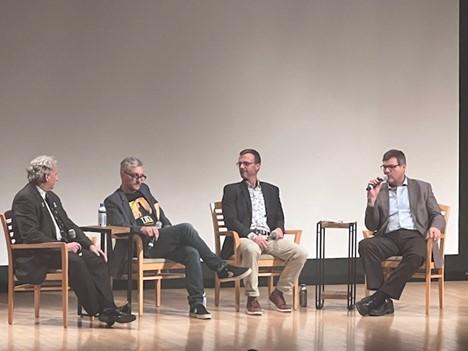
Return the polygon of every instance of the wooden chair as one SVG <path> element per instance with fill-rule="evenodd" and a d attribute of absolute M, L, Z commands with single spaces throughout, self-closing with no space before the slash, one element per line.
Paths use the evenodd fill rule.
<path fill-rule="evenodd" d="M 60 290 L 62 295 L 63 324 L 66 329 L 68 324 L 68 252 L 64 242 L 56 242 L 32 244 L 16 244 L 15 235 L 12 224 L 12 211 L 7 211 L 0 216 L 5 236 L 8 258 L 8 324 L 13 324 L 14 300 L 15 292 L 26 291 L 33 291 L 34 295 L 34 303 L 35 319 L 39 318 L 40 300 L 40 295 L 41 291 Z M 14 268 L 14 253 L 23 250 L 49 250 L 55 249 L 60 251 L 61 259 L 61 269 L 48 272 L 44 281 L 41 285 L 25 284 L 16 285 L 17 281 Z"/>
<path fill-rule="evenodd" d="M 133 238 L 136 249 L 136 257 L 133 258 L 133 274 L 136 274 L 138 294 L 138 311 L 139 315 L 143 315 L 144 297 L 144 281 L 151 280 L 155 280 L 155 303 L 156 307 L 159 307 L 161 303 L 161 279 L 176 279 L 185 278 L 185 273 L 180 271 L 185 270 L 185 265 L 163 258 L 144 258 L 144 246 L 142 238 L 138 235 L 134 235 Z"/>
<path fill-rule="evenodd" d="M 239 249 L 240 237 L 238 233 L 234 231 L 228 231 L 224 222 L 221 202 L 211 202 L 210 207 L 212 218 L 214 234 L 216 254 L 220 256 L 222 242 L 220 238 L 229 236 L 233 238 L 234 244 L 234 255 L 227 260 L 228 264 L 241 265 L 241 258 Z M 259 277 L 267 277 L 268 281 L 268 294 L 272 293 L 274 282 L 274 278 L 280 275 L 285 265 L 285 261 L 266 254 L 262 254 L 258 262 L 259 266 Z M 235 293 L 235 305 L 237 313 L 240 309 L 240 280 L 234 281 Z M 299 244 L 302 233 L 302 230 L 290 229 L 285 231 L 285 235 L 293 235 L 295 244 Z M 220 297 L 221 283 L 216 275 L 215 277 L 215 306 L 219 306 Z M 299 302 L 299 290 L 298 281 L 296 281 L 293 290 L 293 308 L 297 310 Z"/>
<path fill-rule="evenodd" d="M 434 261 L 433 250 L 434 240 L 427 240 L 426 251 L 426 259 L 417 272 L 413 276 L 413 278 L 425 280 L 425 311 L 426 315 L 429 315 L 430 307 L 430 300 L 431 284 L 432 280 L 437 280 L 438 284 L 439 302 L 439 308 L 443 310 L 444 302 L 444 284 L 445 268 L 443 264 L 442 267 L 437 267 Z M 392 256 L 382 262 L 382 267 L 385 277 L 394 269 L 398 266 L 402 258 L 401 256 Z M 439 243 L 439 250 L 443 263 L 445 260 L 445 248 L 446 228 L 442 233 Z M 439 204 L 441 212 L 445 219 L 447 226 L 450 209 L 449 205 Z M 364 238 L 370 238 L 374 236 L 372 231 L 364 230 L 363 233 Z M 365 295 L 369 295 L 366 282 L 366 288 Z"/>

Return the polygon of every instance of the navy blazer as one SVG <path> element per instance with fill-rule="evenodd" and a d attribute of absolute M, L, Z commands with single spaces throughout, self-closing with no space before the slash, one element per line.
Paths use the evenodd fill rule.
<path fill-rule="evenodd" d="M 226 226 L 228 230 L 237 232 L 240 237 L 246 237 L 251 232 L 250 228 L 252 221 L 252 205 L 246 181 L 225 185 L 223 192 L 222 205 L 224 220 Z M 284 215 L 279 195 L 279 188 L 271 184 L 264 182 L 260 182 L 261 187 L 264 199 L 267 219 L 267 224 L 271 230 L 280 227 L 284 232 Z M 226 259 L 233 255 L 234 251 L 234 244 L 232 238 L 228 237 L 224 241 L 221 253 L 221 257 Z"/>
<path fill-rule="evenodd" d="M 107 212 L 107 221 L 109 225 L 128 227 L 130 228 L 131 232 L 141 234 L 141 226 L 138 225 L 134 217 L 125 193 L 119 188 L 116 191 L 106 198 L 104 202 Z M 113 259 L 111 263 L 111 273 L 113 277 L 120 277 L 126 270 L 126 266 L 128 255 L 128 244 L 127 240 L 117 240 L 114 249 Z M 148 202 L 152 209 L 152 213 L 156 213 L 154 205 L 158 202 L 151 193 L 149 187 L 143 182 L 139 190 Z M 172 224 L 171 223 L 164 213 L 163 209 L 160 206 L 160 220 L 164 227 Z"/>
<path fill-rule="evenodd" d="M 16 195 L 13 201 L 12 208 L 13 229 L 15 233 L 15 238 L 17 243 L 44 243 L 57 241 L 55 225 L 42 197 L 34 184 L 28 182 Z M 43 264 L 37 259 L 38 251 L 28 250 L 27 252 L 15 257 L 15 273 L 18 279 L 25 283 L 40 284 L 44 280 L 47 270 L 47 266 Z M 88 249 L 92 243 L 79 227 L 69 218 L 63 207 L 59 197 L 53 192 L 49 190 L 48 195 L 53 205 L 57 210 L 58 215 L 65 227 L 66 234 L 71 229 L 75 229 L 76 237 L 73 241 L 78 242 L 84 249 Z"/>

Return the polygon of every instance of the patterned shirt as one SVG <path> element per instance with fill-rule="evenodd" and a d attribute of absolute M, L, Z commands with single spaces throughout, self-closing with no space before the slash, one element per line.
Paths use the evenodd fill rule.
<path fill-rule="evenodd" d="M 265 202 L 259 181 L 253 188 L 247 181 L 247 185 L 251 201 L 252 207 L 252 222 L 250 228 L 251 232 L 264 232 L 264 234 L 270 234 L 270 229 L 267 224 L 267 218 L 266 213 Z"/>

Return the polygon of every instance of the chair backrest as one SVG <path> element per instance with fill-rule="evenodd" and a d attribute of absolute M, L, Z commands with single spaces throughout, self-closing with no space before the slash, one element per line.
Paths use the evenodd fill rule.
<path fill-rule="evenodd" d="M 12 266 L 13 262 L 13 257 L 12 252 L 11 245 L 16 243 L 15 235 L 13 229 L 12 216 L 12 212 L 13 211 L 9 210 L 1 214 L 0 213 L 1 222 L 2 222 L 5 239 L 7 250 L 8 258 L 8 262 L 9 266 Z"/>
<path fill-rule="evenodd" d="M 221 250 L 221 244 L 220 233 L 227 232 L 228 230 L 224 222 L 224 217 L 222 211 L 222 202 L 218 201 L 219 202 L 210 202 L 210 209 L 212 217 L 213 228 L 214 232 L 216 254 L 220 255 L 219 254 Z"/>

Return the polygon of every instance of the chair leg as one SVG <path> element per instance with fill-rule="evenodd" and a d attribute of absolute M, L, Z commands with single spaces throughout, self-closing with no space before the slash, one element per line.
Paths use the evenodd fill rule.
<path fill-rule="evenodd" d="M 239 312 L 240 310 L 240 280 L 236 280 L 235 283 L 235 302 L 236 312 Z"/>
<path fill-rule="evenodd" d="M 366 276 L 363 277 L 365 278 L 364 285 L 364 291 L 365 289 L 364 293 L 365 297 L 368 297 L 370 294 L 369 290 L 367 286 L 367 281 Z"/>
<path fill-rule="evenodd" d="M 34 298 L 34 314 L 36 319 L 40 318 L 39 317 L 40 301 L 40 285 L 34 285 L 33 290 Z"/>
<path fill-rule="evenodd" d="M 62 303 L 63 313 L 63 318 L 64 328 L 67 328 L 68 326 L 68 302 L 69 292 L 68 283 L 68 279 L 66 280 L 64 280 L 62 284 L 62 293 L 63 299 Z"/>
<path fill-rule="evenodd" d="M 268 296 L 270 296 L 273 290 L 274 283 L 273 279 L 275 278 L 273 276 L 269 276 L 268 279 Z"/>
<path fill-rule="evenodd" d="M 297 310 L 299 306 L 299 288 L 298 281 L 296 281 L 293 287 L 293 306 L 294 310 Z"/>
<path fill-rule="evenodd" d="M 155 283 L 156 300 L 156 307 L 160 307 L 161 303 L 161 279 L 157 279 Z"/>
<path fill-rule="evenodd" d="M 13 278 L 13 274 L 11 269 L 9 266 L 8 283 L 8 323 L 10 326 L 13 322 L 14 304 L 14 291 L 15 283 Z"/>
<path fill-rule="evenodd" d="M 445 288 L 444 276 L 444 272 L 442 271 L 441 275 L 442 275 L 440 279 L 439 277 L 439 308 L 442 309 L 444 308 L 444 304 Z"/>
<path fill-rule="evenodd" d="M 143 311 L 144 293 L 144 287 L 143 272 L 144 271 L 140 270 L 138 272 L 138 288 L 137 286 L 138 292 L 138 312 L 140 316 L 143 315 Z"/>
<path fill-rule="evenodd" d="M 215 276 L 215 306 L 217 307 L 219 306 L 220 298 L 220 285 L 221 285 L 219 280 L 217 276 Z"/>
<path fill-rule="evenodd" d="M 425 288 L 425 314 L 428 315 L 429 315 L 430 309 L 430 302 L 431 284 L 431 279 L 430 272 L 428 273 L 426 273 Z"/>

